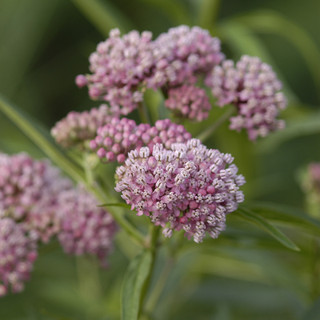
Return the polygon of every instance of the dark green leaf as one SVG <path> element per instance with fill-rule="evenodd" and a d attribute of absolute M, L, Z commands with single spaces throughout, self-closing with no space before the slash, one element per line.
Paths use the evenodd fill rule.
<path fill-rule="evenodd" d="M 129 266 L 125 275 L 124 282 L 122 290 L 122 320 L 137 320 L 138 318 L 140 307 L 140 299 L 143 292 L 143 288 L 146 281 L 149 275 L 151 269 L 152 259 L 152 255 L 150 251 L 146 250 L 134 258 L 131 262 Z"/>
<path fill-rule="evenodd" d="M 268 220 L 280 224 L 287 225 L 307 230 L 308 232 L 312 232 L 320 236 L 320 221 L 311 217 L 304 212 L 294 208 L 279 204 L 271 203 L 258 202 L 248 203 L 247 205 L 250 210 L 255 212 L 264 218 Z"/>
<path fill-rule="evenodd" d="M 286 247 L 293 250 L 298 251 L 300 251 L 299 247 L 294 243 L 282 232 L 279 229 L 272 225 L 266 220 L 257 214 L 247 209 L 242 206 L 238 210 L 238 216 L 242 218 L 247 221 L 257 225 L 261 228 L 266 231 L 271 235 L 278 241 Z"/>
<path fill-rule="evenodd" d="M 161 11 L 165 14 L 171 19 L 174 24 L 190 24 L 192 23 L 189 15 L 188 12 L 183 4 L 178 1 L 164 0 L 138 0 L 141 2 L 149 5 Z"/>
<path fill-rule="evenodd" d="M 320 89 L 320 73 L 317 71 L 320 70 L 320 51 L 315 42 L 304 29 L 284 16 L 272 10 L 263 10 L 259 11 L 256 11 L 246 15 L 243 15 L 236 20 L 256 31 L 267 33 L 271 33 L 283 36 L 295 46 L 302 56 L 307 64 L 316 84 Z"/>
<path fill-rule="evenodd" d="M 128 20 L 128 18 L 123 16 L 123 15 L 110 1 L 90 0 L 91 1 L 83 0 L 72 0 L 73 2 L 88 20 L 92 22 L 92 23 L 104 36 L 108 36 L 110 29 L 118 27 L 121 31 L 126 32 L 133 28 L 132 27 Z"/>
<path fill-rule="evenodd" d="M 283 143 L 298 137 L 320 133 L 320 112 L 313 112 L 310 116 L 292 121 L 288 121 L 285 129 L 275 132 L 271 135 L 265 139 L 259 144 L 258 149 L 261 152 L 265 152 L 269 153 L 270 152 Z"/>
<path fill-rule="evenodd" d="M 80 168 L 63 154 L 56 145 L 53 144 L 50 137 L 46 131 L 35 121 L 25 114 L 17 107 L 12 104 L 8 101 L 0 94 L 0 111 L 4 114 L 33 142 L 54 162 L 71 177 L 76 181 L 83 181 L 84 178 L 83 173 Z"/>

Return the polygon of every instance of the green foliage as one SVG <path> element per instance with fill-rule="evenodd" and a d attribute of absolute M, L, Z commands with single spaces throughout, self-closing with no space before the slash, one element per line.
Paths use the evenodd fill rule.
<path fill-rule="evenodd" d="M 0 299 L 0 318 L 8 320 L 19 319 L 75 319 L 86 320 L 119 319 L 122 309 L 122 319 L 138 319 L 142 298 L 147 297 L 146 286 L 151 281 L 150 289 L 157 288 L 157 278 L 164 274 L 166 279 L 151 310 L 139 318 L 152 319 L 217 319 L 221 320 L 236 319 L 288 319 L 311 320 L 319 318 L 319 247 L 320 221 L 311 217 L 304 210 L 303 195 L 295 179 L 296 171 L 309 162 L 320 160 L 319 137 L 319 117 L 320 59 L 320 39 L 315 31 L 319 29 L 318 13 L 319 3 L 314 0 L 307 1 L 308 12 L 302 17 L 300 2 L 296 0 L 287 3 L 274 0 L 264 4 L 234 1 L 182 0 L 175 1 L 145 0 L 134 1 L 78 0 L 29 1 L 5 0 L 0 2 L 0 64 L 1 68 L 0 87 L 0 110 L 5 116 L 0 116 L 0 150 L 9 153 L 25 151 L 37 156 L 47 156 L 76 181 L 82 181 L 113 214 L 123 227 L 117 238 L 109 269 L 100 271 L 95 261 L 74 259 L 63 254 L 55 243 L 41 250 L 32 278 L 23 293 Z M 127 214 L 129 208 L 112 195 L 106 198 L 103 184 L 93 188 L 86 179 L 85 171 L 73 155 L 67 154 L 54 145 L 49 135 L 49 128 L 70 110 L 90 108 L 98 104 L 88 100 L 86 90 L 79 91 L 73 84 L 75 74 L 88 72 L 87 57 L 114 26 L 125 32 L 134 29 L 150 29 L 156 34 L 179 24 L 200 25 L 220 37 L 228 57 L 237 59 L 243 54 L 255 55 L 272 65 L 283 82 L 289 105 L 283 116 L 288 119 L 286 129 L 275 133 L 253 145 L 248 143 L 244 133 L 228 132 L 227 125 L 221 126 L 205 143 L 234 155 L 240 170 L 247 177 L 246 203 L 238 212 L 228 216 L 226 231 L 216 240 L 207 239 L 201 244 L 190 243 L 179 234 L 168 240 L 160 239 L 169 249 L 161 252 L 155 261 L 146 232 L 146 221 L 132 213 Z M 152 120 L 166 117 L 162 96 L 148 91 Z M 220 114 L 218 110 L 211 114 L 208 120 L 201 125 L 187 121 L 183 124 L 196 136 L 212 124 Z M 278 56 L 283 44 L 288 44 L 294 56 L 281 60 Z M 302 88 L 313 104 L 301 100 L 298 88 Z M 135 256 L 127 269 L 127 259 Z M 107 171 L 106 180 L 110 180 L 111 169 Z M 169 271 L 162 273 L 169 260 Z M 170 252 L 177 247 L 181 250 L 176 253 Z"/>
<path fill-rule="evenodd" d="M 137 320 L 138 318 L 143 291 L 144 285 L 148 277 L 151 270 L 152 259 L 152 255 L 149 250 L 145 250 L 131 261 L 125 276 L 122 291 L 122 320 Z"/>

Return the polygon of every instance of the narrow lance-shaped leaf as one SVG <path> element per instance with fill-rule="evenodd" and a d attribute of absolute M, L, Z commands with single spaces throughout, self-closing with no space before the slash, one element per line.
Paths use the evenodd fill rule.
<path fill-rule="evenodd" d="M 268 153 L 270 152 L 283 143 L 299 137 L 304 136 L 315 134 L 320 134 L 320 125 L 319 127 L 320 119 L 320 112 L 312 112 L 308 117 L 300 118 L 297 120 L 292 121 L 288 121 L 287 125 L 285 130 L 282 130 L 275 132 L 259 144 L 258 149 L 261 153 Z"/>
<path fill-rule="evenodd" d="M 108 36 L 110 29 L 118 27 L 122 32 L 126 32 L 133 28 L 129 22 L 127 17 L 124 17 L 120 10 L 117 9 L 110 1 L 90 0 L 72 0 L 74 4 L 87 18 L 103 35 Z"/>
<path fill-rule="evenodd" d="M 243 219 L 257 225 L 261 228 L 266 231 L 273 237 L 287 248 L 297 251 L 300 251 L 299 247 L 293 242 L 282 232 L 277 228 L 269 223 L 268 221 L 251 211 L 241 206 L 238 210 L 238 216 Z"/>
<path fill-rule="evenodd" d="M 130 264 L 125 275 L 124 282 L 122 290 L 122 297 L 121 301 L 122 305 L 122 320 L 137 320 L 139 315 L 140 307 L 141 296 L 143 292 L 144 285 L 149 275 L 151 270 L 152 260 L 152 254 L 150 250 L 146 250 L 140 254 L 133 259 Z"/>
<path fill-rule="evenodd" d="M 235 19 L 240 22 L 256 31 L 266 33 L 273 33 L 284 37 L 294 45 L 303 57 L 316 84 L 320 89 L 320 76 L 318 71 L 320 68 L 320 51 L 315 41 L 311 38 L 307 32 L 296 23 L 275 11 L 269 10 L 262 10 L 253 12 Z"/>
<path fill-rule="evenodd" d="M 76 181 L 84 181 L 84 175 L 81 169 L 61 152 L 58 147 L 51 142 L 47 132 L 39 126 L 39 124 L 34 121 L 15 106 L 9 102 L 0 94 L 0 110 L 28 137 L 54 162 L 71 177 Z"/>
<path fill-rule="evenodd" d="M 305 230 L 309 233 L 313 233 L 320 236 L 320 221 L 310 216 L 306 213 L 298 209 L 276 203 L 252 202 L 245 205 L 252 211 L 256 212 L 261 217 L 273 222 L 280 224 L 286 225 Z"/>

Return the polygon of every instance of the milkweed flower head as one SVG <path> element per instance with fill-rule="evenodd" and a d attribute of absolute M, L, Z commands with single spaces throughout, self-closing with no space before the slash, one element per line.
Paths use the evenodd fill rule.
<path fill-rule="evenodd" d="M 201 121 L 205 120 L 208 116 L 211 106 L 207 95 L 204 89 L 197 87 L 193 85 L 182 85 L 182 86 L 169 89 L 168 92 L 168 98 L 165 102 L 165 106 L 173 111 L 178 117 L 187 118 L 191 120 Z"/>
<path fill-rule="evenodd" d="M 156 90 L 161 89 L 165 91 L 172 87 L 196 83 L 198 75 L 205 76 L 216 65 L 220 63 L 224 56 L 221 52 L 219 39 L 211 36 L 209 32 L 198 27 L 179 26 L 171 29 L 166 33 L 162 34 L 152 42 L 152 33 L 147 31 L 142 32 L 132 31 L 122 36 L 118 29 L 111 30 L 107 40 L 98 44 L 96 51 L 89 58 L 91 75 L 77 75 L 76 84 L 80 87 L 88 86 L 91 99 L 107 101 L 111 105 L 111 109 L 116 108 L 121 114 L 126 115 L 136 109 L 143 98 L 144 91 L 149 88 Z"/>
<path fill-rule="evenodd" d="M 85 191 L 81 186 L 76 189 L 66 192 L 60 197 L 61 207 L 59 214 L 61 221 L 61 229 L 58 235 L 58 238 L 65 252 L 70 254 L 79 255 L 87 254 L 96 256 L 100 261 L 102 266 L 107 266 L 107 257 L 113 246 L 113 238 L 117 229 L 116 225 L 111 215 L 104 209 L 100 207 L 94 197 Z"/>
<path fill-rule="evenodd" d="M 119 29 L 112 29 L 109 34 L 109 38 L 105 41 L 98 44 L 96 52 L 92 53 L 89 59 L 90 63 L 90 70 L 92 74 L 86 75 L 79 75 L 76 79 L 76 84 L 80 87 L 87 85 L 89 88 L 89 95 L 92 99 L 108 101 L 112 107 L 116 107 L 121 106 L 120 112 L 125 115 L 133 111 L 142 100 L 143 94 L 141 90 L 141 86 L 145 79 L 150 73 L 154 63 L 152 48 L 152 33 L 145 31 L 140 34 L 136 31 L 132 31 L 126 34 L 121 37 Z"/>
<path fill-rule="evenodd" d="M 207 232 L 212 238 L 216 238 L 225 227 L 226 215 L 236 210 L 239 203 L 244 200 L 244 195 L 239 189 L 245 182 L 244 176 L 237 174 L 238 169 L 233 163 L 233 157 L 229 154 L 224 154 L 215 149 L 208 149 L 196 139 L 192 139 L 187 142 L 173 144 L 167 149 L 161 144 L 156 144 L 152 150 L 147 147 L 143 147 L 139 150 L 134 150 L 130 152 L 124 166 L 117 167 L 116 174 L 117 183 L 115 190 L 121 193 L 121 197 L 137 211 L 137 215 L 144 215 L 149 216 L 152 222 L 163 227 L 163 234 L 169 238 L 174 230 L 184 230 L 187 236 L 197 242 L 201 242 Z"/>
<path fill-rule="evenodd" d="M 257 57 L 252 57 L 244 55 L 234 66 L 234 62 L 230 60 L 224 60 L 220 66 L 215 66 L 211 74 L 209 74 L 206 80 L 206 84 L 212 89 L 212 93 L 218 100 L 218 105 L 223 106 L 230 103 L 235 105 L 237 109 L 237 115 L 231 118 L 230 129 L 237 130 L 246 129 L 250 140 L 254 140 L 258 137 L 264 137 L 272 131 L 284 128 L 284 121 L 277 119 L 279 112 L 286 108 L 287 102 L 285 96 L 281 91 L 282 85 L 275 73 L 269 65 L 263 62 Z"/>
<path fill-rule="evenodd" d="M 10 292 L 16 293 L 22 291 L 24 287 L 24 283 L 29 279 L 31 271 L 32 271 L 34 262 L 37 257 L 37 247 L 36 240 L 24 229 L 23 225 L 16 223 L 12 218 L 1 218 L 0 221 L 0 297 L 5 295 Z"/>
<path fill-rule="evenodd" d="M 211 36 L 207 30 L 204 30 L 199 27 L 190 27 L 183 25 L 181 26 L 169 29 L 167 33 L 161 34 L 154 42 L 153 51 L 156 63 L 153 73 L 147 81 L 148 87 L 156 89 L 163 87 L 171 87 L 187 83 L 194 83 L 197 79 L 197 75 L 202 74 L 206 74 L 216 65 L 220 63 L 224 56 L 220 50 L 220 40 Z"/>
<path fill-rule="evenodd" d="M 56 212 L 59 205 L 59 197 L 62 192 L 72 189 L 72 184 L 70 180 L 62 177 L 59 170 L 51 165 L 48 161 L 37 161 L 22 153 L 10 156 L 5 154 L 0 154 L 0 218 L 9 217 L 24 224 L 28 230 L 32 230 L 37 234 L 38 238 L 44 242 L 48 242 L 51 237 L 59 231 L 59 222 L 56 216 Z"/>
<path fill-rule="evenodd" d="M 89 111 L 80 112 L 72 111 L 64 118 L 58 122 L 57 121 L 56 125 L 52 128 L 51 133 L 57 143 L 61 145 L 66 148 L 82 145 L 80 146 L 84 147 L 85 142 L 94 138 L 96 134 L 97 129 L 103 125 L 109 122 L 113 117 L 117 117 L 120 111 L 114 108 L 112 109 L 104 104 L 97 108 L 93 108 Z"/>
<path fill-rule="evenodd" d="M 120 119 L 114 118 L 111 122 L 98 129 L 96 138 L 90 142 L 90 147 L 94 150 L 96 150 L 99 157 L 109 162 L 116 161 L 120 163 L 124 162 L 127 157 L 128 152 L 134 149 L 139 149 L 144 146 L 148 146 L 152 149 L 156 143 L 163 143 L 166 147 L 170 147 L 173 143 L 180 142 L 185 142 L 191 138 L 191 134 L 181 125 L 175 124 L 168 119 L 156 121 L 155 126 L 151 126 L 144 123 L 137 125 L 135 121 L 125 118 Z"/>

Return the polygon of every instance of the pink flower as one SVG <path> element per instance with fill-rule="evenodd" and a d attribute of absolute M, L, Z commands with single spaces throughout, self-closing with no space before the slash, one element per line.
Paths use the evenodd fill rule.
<path fill-rule="evenodd" d="M 238 168 L 233 164 L 233 157 L 229 154 L 224 154 L 214 149 L 208 149 L 197 140 L 193 139 L 185 143 L 177 143 L 166 149 L 162 144 L 155 145 L 152 150 L 148 147 L 143 147 L 139 150 L 134 150 L 130 152 L 124 166 L 119 167 L 116 172 L 117 183 L 115 190 L 121 193 L 121 197 L 136 210 L 138 215 L 147 215 L 155 225 L 160 225 L 164 228 L 163 232 L 165 236 L 171 236 L 173 230 L 179 230 L 183 229 L 189 238 L 193 237 L 195 242 L 201 242 L 207 232 L 212 238 L 216 238 L 225 227 L 226 214 L 235 211 L 244 198 L 243 193 L 238 188 L 246 182 L 242 175 L 237 175 Z"/>
<path fill-rule="evenodd" d="M 213 38 L 206 29 L 204 30 L 199 27 L 189 27 L 181 24 L 181 26 L 169 29 L 169 31 L 160 35 L 154 42 L 153 49 L 154 58 L 156 62 L 154 70 L 151 76 L 147 79 L 148 87 L 156 89 L 162 87 L 171 87 L 188 83 L 195 83 L 197 75 L 202 74 L 206 75 L 216 65 L 220 63 L 224 56 L 220 51 L 220 42 L 218 38 Z"/>
<path fill-rule="evenodd" d="M 24 229 L 22 225 L 17 224 L 12 218 L 1 218 L 0 221 L 0 297 L 6 295 L 10 290 L 14 293 L 22 291 L 24 287 L 24 282 L 30 279 L 30 274 L 33 268 L 33 264 L 37 257 L 37 251 L 36 240 Z"/>
<path fill-rule="evenodd" d="M 204 89 L 199 88 L 193 85 L 183 85 L 180 87 L 172 88 L 168 90 L 168 98 L 165 102 L 166 107 L 172 110 L 180 117 L 187 118 L 192 120 L 201 121 L 205 120 L 208 116 L 211 106 L 210 102 Z"/>
<path fill-rule="evenodd" d="M 91 141 L 90 145 L 93 150 L 96 150 L 99 157 L 109 162 L 116 161 L 120 163 L 124 162 L 127 157 L 128 152 L 134 149 L 139 149 L 144 146 L 147 146 L 151 148 L 157 143 L 162 143 L 169 148 L 173 143 L 180 142 L 185 142 L 191 138 L 191 134 L 187 132 L 183 126 L 175 124 L 168 119 L 162 120 L 158 120 L 153 127 L 143 123 L 138 125 L 132 120 L 125 118 L 120 119 L 114 118 L 111 122 L 98 129 L 96 138 Z"/>
<path fill-rule="evenodd" d="M 81 255 L 87 254 L 94 255 L 98 258 L 103 266 L 107 265 L 106 259 L 113 246 L 113 238 L 117 228 L 112 217 L 105 209 L 98 207 L 98 204 L 95 199 L 82 188 L 80 188 L 63 193 L 60 198 L 60 207 L 59 216 L 61 220 L 61 230 L 58 236 L 60 242 L 65 252 L 70 254 Z"/>
<path fill-rule="evenodd" d="M 89 88 L 89 94 L 92 99 L 96 99 L 108 101 L 112 108 L 120 106 L 120 112 L 125 115 L 133 111 L 142 100 L 143 93 L 140 88 L 145 79 L 149 75 L 154 64 L 151 41 L 152 33 L 145 31 L 140 34 L 136 31 L 132 31 L 121 37 L 119 29 L 114 29 L 110 31 L 109 38 L 105 41 L 98 44 L 96 52 L 92 53 L 90 57 L 90 71 L 93 73 L 86 76 L 81 75 L 77 77 L 76 84 L 81 87 L 87 84 Z M 86 83 L 83 79 L 86 78 Z"/>
<path fill-rule="evenodd" d="M 231 103 L 235 105 L 237 109 L 237 115 L 231 118 L 230 128 L 239 131 L 244 128 L 248 131 L 249 139 L 254 140 L 259 136 L 263 137 L 267 135 L 272 131 L 284 128 L 284 121 L 276 119 L 280 111 L 286 108 L 287 102 L 284 94 L 280 91 L 282 86 L 271 67 L 265 63 L 261 62 L 259 58 L 255 57 L 243 56 L 236 65 L 230 60 L 223 61 L 221 66 L 216 66 L 206 80 L 206 84 L 211 87 L 213 95 L 218 99 L 218 104 L 221 106 Z"/>
<path fill-rule="evenodd" d="M 95 137 L 97 129 L 110 121 L 113 117 L 117 117 L 119 114 L 119 110 L 115 108 L 111 109 L 106 105 L 104 104 L 98 108 L 94 108 L 89 111 L 79 112 L 72 111 L 63 119 L 56 123 L 56 125 L 52 128 L 51 133 L 54 138 L 55 138 L 56 142 L 66 148 L 71 147 L 78 146 L 85 147 L 85 142 Z"/>
<path fill-rule="evenodd" d="M 0 218 L 9 217 L 24 224 L 27 230 L 32 230 L 38 237 L 40 241 L 47 242 L 59 231 L 59 222 L 55 214 L 59 207 L 59 198 L 60 194 L 73 188 L 70 180 L 62 177 L 59 170 L 46 161 L 37 161 L 25 154 L 21 153 L 16 155 L 9 156 L 5 154 L 0 154 Z"/>

